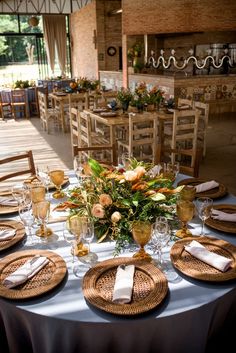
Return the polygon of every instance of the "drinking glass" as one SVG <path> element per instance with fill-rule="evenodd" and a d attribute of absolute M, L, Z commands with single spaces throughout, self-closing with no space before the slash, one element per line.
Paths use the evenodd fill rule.
<path fill-rule="evenodd" d="M 205 234 L 204 228 L 206 219 L 207 219 L 210 217 L 212 209 L 213 204 L 213 200 L 211 198 L 207 197 L 201 197 L 196 199 L 196 204 L 198 215 L 202 222 L 201 233 L 202 236 L 206 235 Z"/>
<path fill-rule="evenodd" d="M 168 176 L 169 174 L 169 178 L 172 180 L 175 180 L 179 172 L 179 167 L 180 169 L 179 162 L 170 163 L 172 162 L 166 164 L 166 172 Z"/>
<path fill-rule="evenodd" d="M 49 171 L 49 167 L 47 166 L 42 166 L 39 168 L 38 166 L 37 171 L 37 176 L 38 176 L 40 180 L 43 184 L 46 190 L 46 199 L 50 200 L 49 199 L 49 187 L 51 182 L 50 180 Z"/>
<path fill-rule="evenodd" d="M 121 153 L 118 157 L 118 165 L 120 168 L 124 168 L 126 170 L 129 168 L 130 164 L 130 156 L 128 152 L 125 152 Z"/>
<path fill-rule="evenodd" d="M 41 237 L 47 237 L 52 235 L 53 233 L 53 231 L 49 228 L 46 227 L 46 225 L 49 219 L 50 211 L 50 202 L 45 200 L 43 201 L 41 201 L 35 204 L 36 208 L 37 219 L 39 220 L 40 224 L 40 228 L 36 231 L 36 235 L 40 236 Z"/>
<path fill-rule="evenodd" d="M 68 242 L 71 246 L 72 262 L 72 266 L 74 266 L 75 258 L 76 239 L 74 232 L 73 234 L 68 228 L 67 223 L 66 221 L 63 225 L 63 236 L 66 242 Z"/>
<path fill-rule="evenodd" d="M 84 178 L 90 174 L 90 172 L 89 174 L 90 169 L 88 165 L 88 158 L 86 155 L 82 154 L 81 154 L 74 157 L 73 164 L 75 173 L 80 184 L 81 184 Z"/>
<path fill-rule="evenodd" d="M 61 189 L 61 187 L 64 181 L 64 171 L 62 170 L 54 170 L 49 172 L 50 179 L 55 186 L 56 187 L 56 191 L 52 194 L 53 198 L 58 199 L 62 198 L 66 195 L 65 194 Z"/>
<path fill-rule="evenodd" d="M 30 245 L 34 244 L 33 243 L 32 227 L 34 223 L 35 219 L 35 217 L 31 206 L 27 207 L 22 206 L 22 207 L 19 208 L 19 216 L 21 220 L 27 229 L 27 236 L 29 236 L 30 241 Z"/>
<path fill-rule="evenodd" d="M 140 247 L 139 251 L 134 254 L 133 257 L 139 259 L 145 260 L 147 261 L 151 261 L 151 256 L 145 251 L 144 246 L 148 243 L 151 238 L 152 234 L 152 226 L 150 222 L 148 221 L 134 221 L 132 225 L 132 234 L 135 241 Z"/>
<path fill-rule="evenodd" d="M 84 256 L 79 258 L 79 262 L 80 261 L 84 263 L 92 265 L 93 264 L 97 262 L 98 256 L 90 250 L 90 245 L 92 241 L 94 238 L 94 222 L 89 219 L 87 219 L 86 224 L 83 230 L 82 237 L 86 244 L 88 244 L 88 254 Z"/>
<path fill-rule="evenodd" d="M 86 224 L 87 218 L 82 216 L 76 215 L 72 215 L 74 216 L 69 217 L 67 221 L 68 228 L 72 234 L 74 234 L 76 241 L 76 246 L 74 250 L 75 255 L 79 257 L 82 256 L 84 256 L 88 254 L 88 250 L 87 247 L 85 247 L 82 241 L 83 234 L 85 233 L 86 228 Z"/>
<path fill-rule="evenodd" d="M 195 208 L 194 204 L 190 201 L 188 200 L 183 200 L 181 199 L 177 201 L 176 205 L 177 215 L 180 220 L 182 224 L 182 228 L 176 232 L 176 236 L 180 238 L 183 238 L 192 236 L 192 234 L 188 228 L 187 227 L 187 223 L 193 218 L 194 214 Z"/>
<path fill-rule="evenodd" d="M 18 205 L 19 206 L 24 203 L 25 195 L 26 188 L 24 184 L 17 184 L 12 187 L 11 191 L 13 198 L 17 201 Z"/>
<path fill-rule="evenodd" d="M 168 221 L 162 221 L 158 220 L 153 226 L 152 233 L 152 240 L 154 247 L 154 252 L 157 252 L 158 258 L 158 266 L 163 269 L 164 269 L 164 264 L 162 256 L 162 250 L 168 243 L 170 239 L 170 234 L 169 230 Z"/>

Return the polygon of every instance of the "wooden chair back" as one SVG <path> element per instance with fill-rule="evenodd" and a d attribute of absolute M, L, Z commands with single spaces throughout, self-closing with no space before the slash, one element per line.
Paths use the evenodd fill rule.
<path fill-rule="evenodd" d="M 193 100 L 185 98 L 178 98 L 177 105 L 178 108 L 181 108 L 181 106 L 184 107 L 193 108 Z"/>
<path fill-rule="evenodd" d="M 1 172 L 0 177 L 0 182 L 17 177 L 23 175 L 27 174 L 34 175 L 36 174 L 35 166 L 33 156 L 33 154 L 31 150 L 28 151 L 9 156 L 0 159 Z"/>
<path fill-rule="evenodd" d="M 76 108 L 82 111 L 85 109 L 86 105 L 86 98 L 84 93 L 72 93 L 74 94 L 69 94 L 69 109 L 74 108 Z"/>
<path fill-rule="evenodd" d="M 78 117 L 79 113 L 79 110 L 73 107 L 71 108 L 70 109 L 70 130 L 71 138 L 72 154 L 73 158 L 74 156 L 74 151 L 73 146 L 76 145 L 78 146 L 79 144 L 79 135 L 80 131 L 79 126 L 79 121 Z"/>
<path fill-rule="evenodd" d="M 180 166 L 180 171 L 185 174 L 197 177 L 199 173 L 199 165 L 200 157 L 202 153 L 202 149 L 197 147 L 197 139 L 199 116 L 199 111 L 194 109 L 189 110 L 181 110 L 183 111 L 176 110 L 174 111 L 173 122 L 172 138 L 170 144 L 166 144 L 164 139 L 161 144 L 158 145 L 157 152 L 157 163 L 168 160 L 173 163 L 179 160 Z"/>
<path fill-rule="evenodd" d="M 155 156 L 157 144 L 157 119 L 155 115 L 150 113 L 151 114 L 135 115 L 129 114 L 129 120 L 128 141 L 118 141 L 118 147 L 119 153 L 128 152 L 129 156 L 135 157 L 138 160 L 143 160 L 147 161 L 154 162 L 156 158 Z"/>
<path fill-rule="evenodd" d="M 43 91 L 38 91 L 38 98 L 39 108 L 40 118 L 43 129 L 49 133 L 50 131 L 50 125 L 49 127 L 50 120 L 54 120 L 54 124 L 59 130 L 60 126 L 60 123 L 58 115 L 59 115 L 57 111 L 53 108 L 48 108 L 47 94 L 42 92 Z"/>
<path fill-rule="evenodd" d="M 0 118 L 3 119 L 5 118 L 6 109 L 8 115 L 12 113 L 11 104 L 11 102 L 6 100 L 5 101 L 3 96 L 4 94 L 5 93 L 0 91 Z"/>
<path fill-rule="evenodd" d="M 209 105 L 210 104 L 201 102 L 195 101 L 194 102 L 194 108 L 199 110 L 200 112 L 199 120 L 198 133 L 198 143 L 199 141 L 203 148 L 203 156 L 204 158 L 206 154 L 207 140 L 207 130 L 209 118 Z"/>
<path fill-rule="evenodd" d="M 73 154 L 74 156 L 82 154 L 86 155 L 89 158 L 93 158 L 100 162 L 100 163 L 117 165 L 117 146 L 115 145 L 103 145 L 78 147 L 79 146 L 75 145 L 73 147 Z"/>
<path fill-rule="evenodd" d="M 26 89 L 13 89 L 11 92 L 11 103 L 12 111 L 14 118 L 17 118 L 19 113 L 20 115 L 23 113 L 25 118 L 29 118 L 28 106 L 27 101 Z"/>

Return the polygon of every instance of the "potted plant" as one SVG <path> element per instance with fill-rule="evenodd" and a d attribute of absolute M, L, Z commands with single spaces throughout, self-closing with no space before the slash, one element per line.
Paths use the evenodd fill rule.
<path fill-rule="evenodd" d="M 126 89 L 122 87 L 121 90 L 118 91 L 117 94 L 116 98 L 120 103 L 123 110 L 123 113 L 127 111 L 130 103 L 132 99 L 133 96 L 130 90 L 131 89 Z"/>

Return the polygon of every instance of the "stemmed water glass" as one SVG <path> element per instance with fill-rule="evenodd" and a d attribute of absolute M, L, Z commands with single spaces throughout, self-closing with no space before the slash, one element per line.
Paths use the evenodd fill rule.
<path fill-rule="evenodd" d="M 170 239 L 170 234 L 169 230 L 168 221 L 166 220 L 157 220 L 153 226 L 152 233 L 152 242 L 154 246 L 154 253 L 157 253 L 158 258 L 157 261 L 158 266 L 162 269 L 164 269 L 165 268 L 163 259 L 162 254 L 162 250 L 168 243 Z"/>
<path fill-rule="evenodd" d="M 19 216 L 24 225 L 27 227 L 27 232 L 29 236 L 30 240 L 30 245 L 34 244 L 33 243 L 32 227 L 35 221 L 35 216 L 32 209 L 31 205 L 27 207 L 24 207 L 22 204 L 22 207 L 19 207 Z"/>
<path fill-rule="evenodd" d="M 148 221 L 134 221 L 132 225 L 132 234 L 135 241 L 140 247 L 139 251 L 134 254 L 133 257 L 142 260 L 151 261 L 151 256 L 145 251 L 144 246 L 148 243 L 151 238 L 152 234 L 152 226 L 150 222 Z"/>
<path fill-rule="evenodd" d="M 37 168 L 37 176 L 38 176 L 40 180 L 43 184 L 46 189 L 46 198 L 49 199 L 49 187 L 51 183 L 50 177 L 49 174 L 49 168 L 48 166 L 44 166 L 44 167 Z"/>
<path fill-rule="evenodd" d="M 199 218 L 201 219 L 202 223 L 201 231 L 201 235 L 204 236 L 205 234 L 204 228 L 206 219 L 207 219 L 210 217 L 212 209 L 213 204 L 213 200 L 211 198 L 207 197 L 201 197 L 196 199 L 196 206 Z"/>
<path fill-rule="evenodd" d="M 84 229 L 83 228 L 82 238 L 88 246 L 88 254 L 79 258 L 80 261 L 84 263 L 89 264 L 91 265 L 97 261 L 98 257 L 95 253 L 91 252 L 90 247 L 90 245 L 92 241 L 94 238 L 94 224 L 92 220 L 88 219 L 87 220 Z"/>
<path fill-rule="evenodd" d="M 25 197 L 26 188 L 24 184 L 17 184 L 12 187 L 11 191 L 13 198 L 17 201 L 18 205 L 19 206 L 24 203 Z"/>
<path fill-rule="evenodd" d="M 74 170 L 78 180 L 79 184 L 82 184 L 82 182 L 86 175 L 88 175 L 88 157 L 84 154 L 81 153 L 80 155 L 76 155 L 74 158 L 73 162 Z"/>
<path fill-rule="evenodd" d="M 61 189 L 62 185 L 64 181 L 64 171 L 62 170 L 54 170 L 49 172 L 50 179 L 55 186 L 56 187 L 56 191 L 52 194 L 53 198 L 58 199 L 62 198 L 66 195 L 65 194 Z"/>

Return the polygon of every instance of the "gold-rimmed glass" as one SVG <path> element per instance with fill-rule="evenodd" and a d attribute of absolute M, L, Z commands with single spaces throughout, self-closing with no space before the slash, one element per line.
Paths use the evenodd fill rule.
<path fill-rule="evenodd" d="M 152 259 L 152 257 L 145 251 L 144 246 L 150 241 L 152 234 L 152 226 L 150 222 L 148 221 L 134 221 L 132 225 L 132 234 L 135 241 L 140 247 L 139 251 L 134 254 L 133 257 L 139 259 L 149 261 L 153 260 Z"/>
<path fill-rule="evenodd" d="M 49 172 L 49 175 L 52 182 L 56 188 L 56 191 L 52 194 L 53 198 L 58 199 L 62 198 L 66 195 L 65 194 L 61 189 L 62 185 L 64 181 L 64 171 L 62 170 L 54 170 Z"/>
<path fill-rule="evenodd" d="M 191 201 L 187 200 L 181 200 L 181 199 L 177 201 L 176 206 L 177 215 L 180 220 L 182 224 L 182 228 L 176 232 L 176 236 L 180 238 L 183 238 L 192 236 L 192 234 L 188 228 L 187 227 L 188 222 L 193 218 L 195 210 L 195 206 L 194 205 Z"/>
<path fill-rule="evenodd" d="M 50 211 L 50 202 L 45 200 L 43 201 L 41 201 L 35 204 L 36 210 L 37 218 L 40 223 L 40 228 L 36 231 L 36 235 L 42 237 L 47 237 L 52 235 L 53 233 L 53 231 L 49 228 L 46 227 L 46 225 L 49 219 Z"/>

